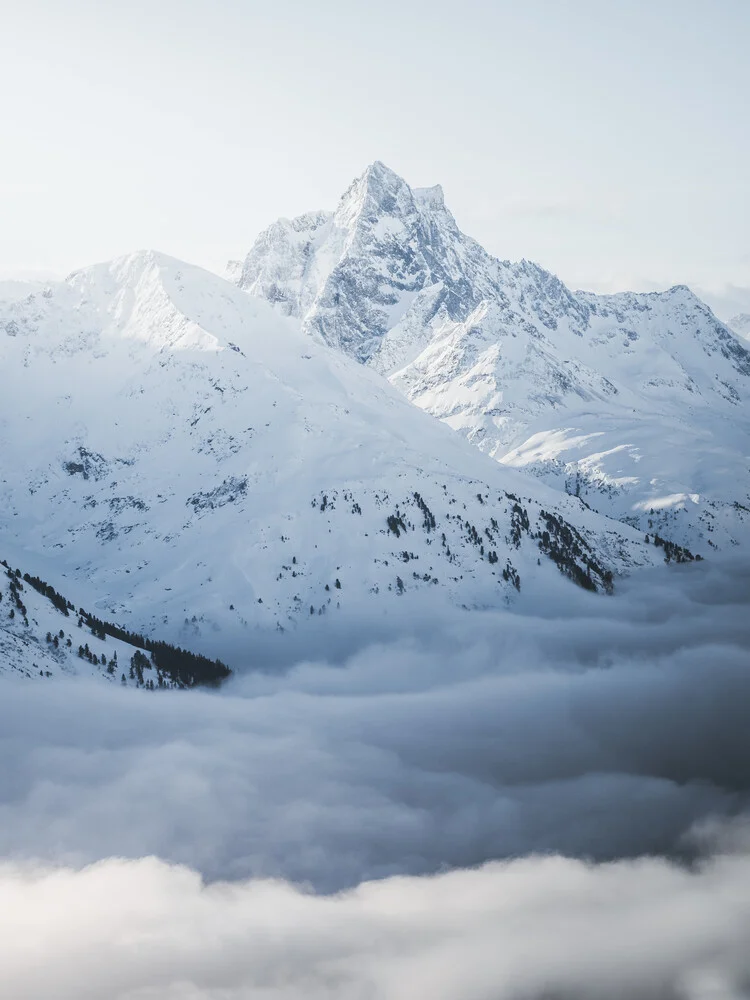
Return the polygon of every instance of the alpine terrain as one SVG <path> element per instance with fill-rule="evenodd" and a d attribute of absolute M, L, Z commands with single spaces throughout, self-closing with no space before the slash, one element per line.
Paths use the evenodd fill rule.
<path fill-rule="evenodd" d="M 459 230 L 439 187 L 414 188 L 378 161 L 348 188 L 334 212 L 315 212 L 290 220 L 280 219 L 261 234 L 243 262 L 230 264 L 229 276 L 248 294 L 268 300 L 281 314 L 299 319 L 306 333 L 384 375 L 413 403 L 441 419 L 498 462 L 533 474 L 550 485 L 580 497 L 598 511 L 701 552 L 738 544 L 750 523 L 750 353 L 746 344 L 684 285 L 660 293 L 601 295 L 572 291 L 537 263 L 499 261 Z"/>
<path fill-rule="evenodd" d="M 276 285 L 288 316 L 208 271 L 147 251 L 76 272 L 64 281 L 0 303 L 2 496 L 0 519 L 7 573 L 0 613 L 5 664 L 33 675 L 92 664 L 77 648 L 88 641 L 91 656 L 132 660 L 133 649 L 145 649 L 167 684 L 207 679 L 193 664 L 168 672 L 164 642 L 214 656 L 229 648 L 251 658 L 253 635 L 304 626 L 350 611 L 376 616 L 421 596 L 467 608 L 500 606 L 544 584 L 610 591 L 619 573 L 656 562 L 691 558 L 683 549 L 590 510 L 582 498 L 567 495 L 492 460 L 406 400 L 382 375 L 353 358 L 383 365 L 390 349 L 399 386 L 414 382 L 430 323 L 438 330 L 474 296 L 492 291 L 462 284 L 467 252 L 479 267 L 483 253 L 454 230 L 436 192 L 414 195 L 400 182 L 392 194 L 405 202 L 366 222 L 376 246 L 400 246 L 408 222 L 415 242 L 400 253 L 402 272 L 413 274 L 412 287 L 391 295 L 390 328 L 365 335 L 366 316 L 386 315 L 374 273 L 396 265 L 371 247 L 362 280 L 372 282 L 361 298 L 359 276 L 342 277 L 338 293 L 320 271 L 316 280 L 328 305 L 309 303 L 304 326 L 316 325 L 324 336 L 312 338 L 299 325 L 307 280 L 337 240 L 346 264 L 345 240 L 359 233 L 356 209 L 377 178 L 387 187 L 396 183 L 391 174 L 373 170 L 348 196 L 347 218 L 312 217 L 303 224 L 282 224 L 271 232 L 290 234 L 276 256 L 299 275 Z M 416 288 L 426 282 L 425 226 L 432 226 L 430 269 L 444 268 L 440 287 Z M 726 338 L 726 366 L 743 363 L 745 354 Z M 608 398 L 603 378 L 586 375 L 599 398 Z M 269 298 L 271 279 L 258 279 Z M 539 377 L 551 379 L 550 369 L 541 364 Z M 543 357 L 541 334 L 531 339 Z M 319 251 L 302 248 L 309 236 Z"/>

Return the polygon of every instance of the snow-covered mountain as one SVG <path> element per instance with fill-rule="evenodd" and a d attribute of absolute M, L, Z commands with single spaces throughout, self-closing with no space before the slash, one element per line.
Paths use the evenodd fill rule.
<path fill-rule="evenodd" d="M 249 294 L 269 300 L 281 313 L 299 318 L 305 331 L 387 376 L 412 402 L 448 423 L 494 459 L 530 471 L 556 487 L 581 494 L 592 507 L 649 531 L 656 530 L 699 550 L 741 541 L 750 516 L 750 352 L 686 286 L 660 293 L 599 296 L 572 290 L 535 263 L 499 261 L 459 230 L 438 188 L 414 189 L 381 163 L 375 163 L 347 190 L 335 212 L 318 212 L 275 223 L 259 236 L 243 264 L 234 266 L 233 279 Z"/>
<path fill-rule="evenodd" d="M 432 418 L 411 405 L 378 374 L 302 333 L 298 322 L 214 275 L 157 253 L 145 252 L 83 270 L 24 299 L 0 304 L 0 445 L 2 451 L 0 524 L 6 556 L 102 617 L 141 632 L 220 656 L 225 637 L 250 636 L 254 628 L 281 629 L 359 606 L 374 615 L 420 592 L 468 607 L 496 605 L 562 572 L 588 588 L 608 589 L 613 574 L 682 553 L 645 544 L 642 533 L 599 517 L 581 502 L 489 460 Z"/>
<path fill-rule="evenodd" d="M 403 180 L 381 163 L 375 163 L 348 188 L 335 212 L 313 212 L 290 221 L 281 218 L 260 235 L 241 267 L 229 266 L 240 287 L 275 304 L 283 313 L 300 318 L 306 331 L 317 331 L 325 342 L 362 361 L 372 362 L 377 354 L 379 369 L 392 369 L 412 357 L 431 339 L 431 324 L 462 317 L 468 305 L 475 306 L 498 292 L 497 279 L 485 262 L 492 261 L 479 245 L 462 235 L 445 206 L 441 187 L 412 190 Z"/>

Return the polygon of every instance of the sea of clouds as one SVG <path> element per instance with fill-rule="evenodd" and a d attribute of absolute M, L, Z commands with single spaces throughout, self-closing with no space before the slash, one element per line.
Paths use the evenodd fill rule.
<path fill-rule="evenodd" d="M 363 634 L 352 621 L 342 657 L 247 669 L 219 692 L 142 692 L 94 682 L 3 683 L 0 707 L 0 997 L 67 1000 L 220 1000 L 302 998 L 473 1000 L 544 997 L 734 999 L 750 989 L 750 567 L 740 559 L 640 573 L 610 599 L 563 588 L 509 612 L 431 614 L 419 607 L 387 637 Z"/>

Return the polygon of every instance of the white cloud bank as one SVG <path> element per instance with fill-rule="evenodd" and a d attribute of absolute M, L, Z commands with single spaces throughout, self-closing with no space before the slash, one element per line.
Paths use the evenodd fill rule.
<path fill-rule="evenodd" d="M 7 866 L 0 871 L 0 995 L 17 1000 L 294 1000 L 499 1000 L 506 998 L 569 998 L 599 1000 L 728 1000 L 745 996 L 750 985 L 750 856 L 716 856 L 690 872 L 656 858 L 594 866 L 561 857 L 531 858 L 428 877 L 394 877 L 335 896 L 314 896 L 275 881 L 203 884 L 197 873 L 150 858 L 137 861 L 109 860 L 83 870 L 25 870 Z"/>

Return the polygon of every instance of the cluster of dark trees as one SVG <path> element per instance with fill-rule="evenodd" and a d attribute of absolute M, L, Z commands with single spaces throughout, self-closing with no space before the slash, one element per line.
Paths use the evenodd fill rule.
<path fill-rule="evenodd" d="M 516 590 L 520 592 L 521 586 L 520 576 L 518 572 L 509 559 L 506 565 L 502 572 L 502 578 L 507 582 L 512 583 Z"/>
<path fill-rule="evenodd" d="M 388 529 L 398 538 L 402 530 L 405 534 L 407 531 L 407 527 L 398 511 L 394 514 L 387 517 L 387 520 Z"/>
<path fill-rule="evenodd" d="M 198 685 L 217 686 L 230 675 L 231 671 L 224 663 L 161 641 L 148 638 L 138 633 L 132 632 L 93 616 L 81 608 L 79 614 L 84 622 L 98 638 L 109 635 L 138 649 L 149 651 L 152 664 L 163 674 L 180 687 L 192 687 Z"/>
<path fill-rule="evenodd" d="M 20 595 L 24 588 L 21 579 L 21 575 L 19 570 L 11 570 L 8 566 L 4 559 L 2 563 L 6 568 L 6 575 L 9 580 L 9 588 L 11 599 L 16 606 L 9 609 L 9 617 L 14 619 L 16 608 L 23 617 L 25 625 L 28 625 L 27 609 Z"/>
<path fill-rule="evenodd" d="M 129 672 L 130 679 L 136 681 L 137 686 L 152 690 L 159 688 L 165 688 L 177 686 L 173 682 L 167 681 L 161 671 L 157 670 L 157 681 L 155 685 L 153 677 L 144 679 L 144 669 L 149 669 L 154 666 L 153 662 L 140 650 L 136 650 L 131 658 Z M 121 682 L 124 686 L 127 682 L 124 672 L 121 676 Z M 114 672 L 110 663 L 109 671 Z"/>
<path fill-rule="evenodd" d="M 74 609 L 73 604 L 68 601 L 51 586 L 39 578 L 25 573 L 23 576 L 23 580 L 44 596 L 60 611 L 68 617 L 69 611 Z"/>
<path fill-rule="evenodd" d="M 511 510 L 511 541 L 516 548 L 520 547 L 521 538 L 524 531 L 528 532 L 530 529 L 530 523 L 527 510 L 516 501 Z"/>
<path fill-rule="evenodd" d="M 471 543 L 480 548 L 483 555 L 483 544 L 481 536 L 474 525 L 470 523 L 467 518 L 465 522 L 465 527 L 467 531 L 468 539 Z"/>
<path fill-rule="evenodd" d="M 52 645 L 56 648 L 59 648 L 61 640 L 65 640 L 67 648 L 72 647 L 72 641 L 68 636 L 67 640 L 64 632 L 61 628 L 59 632 L 53 636 L 51 632 L 47 632 L 46 639 L 47 643 Z"/>
<path fill-rule="evenodd" d="M 542 510 L 541 515 L 546 527 L 538 536 L 538 546 L 543 553 L 553 560 L 563 574 L 584 589 L 596 591 L 597 587 L 592 575 L 597 575 L 601 580 L 606 593 L 611 593 L 613 589 L 613 573 L 598 564 L 587 544 L 576 530 L 555 515 Z M 583 566 L 579 565 L 579 559 Z"/>
<path fill-rule="evenodd" d="M 700 555 L 693 555 L 688 549 L 661 537 L 655 533 L 651 539 L 654 545 L 663 549 L 665 554 L 664 558 L 667 563 L 673 562 L 680 563 L 703 560 Z M 647 534 L 645 539 L 648 544 L 650 540 Z"/>
<path fill-rule="evenodd" d="M 105 654 L 103 654 L 99 657 L 89 649 L 88 643 L 79 646 L 78 653 L 79 658 L 85 659 L 93 665 L 107 665 L 107 659 Z M 116 663 L 116 650 L 111 662 L 112 666 L 112 670 L 109 670 L 110 674 L 114 672 L 114 666 Z"/>
<path fill-rule="evenodd" d="M 105 621 L 79 608 L 78 613 L 78 625 L 88 627 L 93 635 L 103 641 L 108 635 L 150 654 L 150 661 L 142 651 L 135 654 L 137 664 L 143 667 L 142 661 L 157 668 L 158 673 L 171 681 L 172 686 L 191 687 L 198 685 L 217 686 L 230 675 L 231 671 L 224 663 L 161 641 L 148 638 Z M 23 586 L 22 579 L 51 602 L 60 612 L 68 616 L 75 607 L 51 586 L 38 577 L 25 574 L 22 578 L 20 570 L 12 570 L 3 559 L 0 563 L 5 567 L 12 599 L 28 624 L 27 611 L 20 596 Z M 79 655 L 93 663 L 107 664 L 106 656 L 101 656 L 101 660 L 88 649 L 88 644 L 79 646 Z M 47 639 L 54 644 L 64 633 L 58 636 Z M 11 607 L 10 615 L 14 617 L 15 611 Z M 116 654 L 110 662 L 116 662 Z"/>
<path fill-rule="evenodd" d="M 423 528 L 428 533 L 436 529 L 436 518 L 419 493 L 415 491 L 413 495 L 416 504 L 419 508 L 423 515 Z"/>

